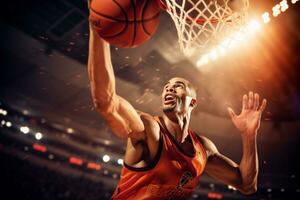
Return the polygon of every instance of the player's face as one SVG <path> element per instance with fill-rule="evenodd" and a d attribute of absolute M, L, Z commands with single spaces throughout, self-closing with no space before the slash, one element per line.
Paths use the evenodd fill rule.
<path fill-rule="evenodd" d="M 189 99 L 191 99 L 190 95 L 190 89 L 188 86 L 188 81 L 182 78 L 173 78 L 167 82 L 164 86 L 162 96 L 162 101 L 163 111 L 166 112 L 171 112 L 182 113 L 186 111 L 190 103 Z"/>

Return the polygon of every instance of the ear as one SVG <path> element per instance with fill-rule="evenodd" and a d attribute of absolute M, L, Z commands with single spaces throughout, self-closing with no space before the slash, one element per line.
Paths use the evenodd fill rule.
<path fill-rule="evenodd" d="M 195 107 L 197 104 L 197 100 L 193 98 L 191 101 L 190 105 L 191 107 Z"/>

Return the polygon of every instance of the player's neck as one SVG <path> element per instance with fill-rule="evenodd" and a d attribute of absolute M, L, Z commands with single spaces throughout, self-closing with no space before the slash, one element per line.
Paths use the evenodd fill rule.
<path fill-rule="evenodd" d="M 188 113 L 184 115 L 180 115 L 172 113 L 164 113 L 163 118 L 164 121 L 168 130 L 172 135 L 179 143 L 183 143 L 185 139 L 188 134 L 188 129 L 190 121 L 190 113 Z"/>

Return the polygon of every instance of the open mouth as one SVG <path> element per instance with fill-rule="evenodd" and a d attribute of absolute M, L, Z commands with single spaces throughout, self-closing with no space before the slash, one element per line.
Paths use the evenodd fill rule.
<path fill-rule="evenodd" d="M 176 99 L 174 95 L 168 94 L 166 96 L 165 94 L 164 103 L 165 104 L 172 104 L 176 102 Z"/>

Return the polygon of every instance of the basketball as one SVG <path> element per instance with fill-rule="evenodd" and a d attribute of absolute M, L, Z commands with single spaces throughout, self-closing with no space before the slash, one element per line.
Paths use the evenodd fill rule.
<path fill-rule="evenodd" d="M 90 7 L 90 15 L 89 19 L 92 26 L 104 40 L 108 42 L 112 45 L 125 48 L 132 48 L 140 45 L 150 39 L 155 32 L 159 24 L 159 16 L 160 8 L 156 0 L 122 0 L 118 1 L 112 0 L 92 0 Z"/>

